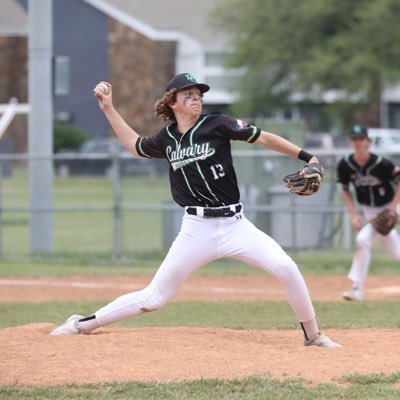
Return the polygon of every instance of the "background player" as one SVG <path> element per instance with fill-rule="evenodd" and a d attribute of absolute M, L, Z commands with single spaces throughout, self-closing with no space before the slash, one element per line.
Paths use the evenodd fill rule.
<path fill-rule="evenodd" d="M 278 136 L 228 116 L 202 114 L 202 95 L 209 90 L 209 86 L 198 82 L 191 74 L 178 74 L 167 84 L 165 95 L 155 103 L 155 113 L 169 124 L 153 137 L 141 137 L 127 124 L 113 107 L 111 84 L 107 94 L 95 92 L 101 108 L 120 141 L 132 154 L 144 157 L 166 158 L 170 164 L 169 177 L 173 199 L 185 209 L 181 230 L 149 286 L 140 291 L 123 295 L 88 317 L 73 315 L 62 325 L 52 331 L 51 335 L 71 335 L 90 332 L 99 327 L 146 312 L 157 310 L 173 298 L 186 279 L 199 267 L 219 258 L 226 257 L 237 259 L 272 273 L 282 282 L 287 298 L 299 321 L 304 333 L 304 344 L 326 347 L 341 347 L 319 331 L 312 303 L 304 280 L 295 263 L 272 238 L 256 228 L 244 215 L 231 154 L 230 140 L 239 140 L 261 145 L 307 162 L 318 162 L 317 158 L 307 153 L 297 146 Z"/>
<path fill-rule="evenodd" d="M 370 262 L 372 241 L 375 236 L 393 258 L 400 261 L 400 238 L 395 229 L 392 229 L 388 235 L 384 236 L 376 232 L 370 221 L 382 210 L 388 208 L 395 212 L 400 199 L 400 169 L 394 165 L 392 161 L 384 157 L 369 152 L 371 141 L 366 127 L 362 125 L 356 125 L 351 128 L 350 135 L 350 144 L 355 152 L 340 160 L 337 167 L 338 180 L 342 185 L 342 194 L 345 206 L 350 214 L 353 229 L 359 232 L 356 237 L 356 246 L 352 264 L 348 276 L 352 283 L 352 288 L 342 294 L 345 300 L 362 300 L 364 296 L 363 290 Z M 357 201 L 361 206 L 362 216 L 358 213 L 349 187 L 350 183 L 355 187 Z M 362 228 L 363 218 L 368 222 Z"/>

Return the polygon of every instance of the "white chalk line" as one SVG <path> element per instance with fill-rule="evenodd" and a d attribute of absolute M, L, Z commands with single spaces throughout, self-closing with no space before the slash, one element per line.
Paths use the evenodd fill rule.
<path fill-rule="evenodd" d="M 42 286 L 65 287 L 72 287 L 92 289 L 105 288 L 126 288 L 139 289 L 144 287 L 141 285 L 137 285 L 129 284 L 131 285 L 123 284 L 108 284 L 96 283 L 73 281 L 58 281 L 36 280 L 16 280 L 2 279 L 0 281 L 0 285 L 7 286 Z"/>
<path fill-rule="evenodd" d="M 400 286 L 386 286 L 384 287 L 377 288 L 371 289 L 369 289 L 368 292 L 381 293 L 393 295 L 400 295 Z"/>
<path fill-rule="evenodd" d="M 37 280 L 22 280 L 0 279 L 0 286 L 26 286 L 49 287 L 49 286 L 56 287 L 69 287 L 87 289 L 124 289 L 139 290 L 144 288 L 144 285 L 132 284 L 118 284 L 96 283 L 73 281 L 59 281 Z M 260 293 L 264 294 L 274 292 L 280 293 L 281 289 L 265 288 L 266 289 L 246 288 L 247 289 L 239 288 L 211 287 L 204 288 L 196 286 L 190 287 L 190 291 L 199 292 L 205 292 L 209 291 L 217 293 L 250 293 L 248 294 Z"/>

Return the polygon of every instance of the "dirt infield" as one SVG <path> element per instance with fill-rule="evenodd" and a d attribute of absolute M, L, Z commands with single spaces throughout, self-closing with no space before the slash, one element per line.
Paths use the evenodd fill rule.
<path fill-rule="evenodd" d="M 67 383 L 89 383 L 132 380 L 165 382 L 209 378 L 229 379 L 254 375 L 264 376 L 268 375 L 279 378 L 301 377 L 315 383 L 324 382 L 337 382 L 342 375 L 353 373 L 399 372 L 400 368 L 400 359 L 395 349 L 400 348 L 399 330 L 381 329 L 353 329 L 327 330 L 326 333 L 342 344 L 343 348 L 327 349 L 303 346 L 301 330 L 237 330 L 218 328 L 122 328 L 108 327 L 97 330 L 95 334 L 72 337 L 52 337 L 47 334 L 54 325 L 48 322 L 17 327 L 0 330 L 0 351 L 2 362 L 0 373 L 0 384 L 16 384 L 49 385 Z M 65 278 L 36 278 L 0 279 L 0 302 L 68 300 L 110 300 L 123 293 L 142 288 L 150 281 L 151 277 L 90 277 L 76 276 Z M 216 277 L 192 276 L 184 286 L 175 300 L 285 300 L 280 283 L 271 277 L 253 276 Z M 346 277 L 320 277 L 310 276 L 305 278 L 314 301 L 341 300 L 340 292 L 349 286 Z M 387 301 L 400 299 L 400 276 L 370 276 L 366 293 L 368 299 Z"/>
<path fill-rule="evenodd" d="M 151 280 L 151 276 L 114 276 L 102 277 L 80 276 L 69 276 L 67 277 L 42 277 L 38 278 L 22 277 L 11 279 L 0 279 L 0 302 L 37 302 L 50 301 L 111 300 L 122 294 L 144 288 Z M 174 300 L 204 300 L 209 301 L 232 300 L 260 300 L 271 301 L 286 300 L 281 284 L 277 279 L 271 276 L 254 275 L 252 276 L 191 276 L 183 286 Z M 350 287 L 350 281 L 344 276 L 306 276 L 305 279 L 309 289 L 312 299 L 316 301 L 342 301 L 341 293 Z M 400 275 L 393 276 L 369 276 L 366 288 L 366 298 L 370 300 L 400 300 Z"/>

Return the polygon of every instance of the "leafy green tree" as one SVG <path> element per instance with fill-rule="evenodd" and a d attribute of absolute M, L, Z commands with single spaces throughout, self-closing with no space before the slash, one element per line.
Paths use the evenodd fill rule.
<path fill-rule="evenodd" d="M 268 106 L 283 106 L 294 101 L 311 102 L 321 102 L 323 94 L 334 93 L 336 101 L 335 108 L 340 110 L 340 104 L 379 105 L 383 84 L 390 84 L 400 79 L 400 0 L 394 0 L 245 0 L 221 0 L 215 9 L 211 20 L 229 34 L 233 51 L 228 60 L 228 66 L 236 68 L 244 67 L 245 72 L 237 87 L 240 93 L 239 105 L 244 112 L 254 114 L 261 112 Z"/>

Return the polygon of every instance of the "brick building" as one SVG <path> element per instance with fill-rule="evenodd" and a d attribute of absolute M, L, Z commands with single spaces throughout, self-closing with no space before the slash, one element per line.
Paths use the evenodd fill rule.
<path fill-rule="evenodd" d="M 229 81 L 221 65 L 213 65 L 213 57 L 218 59 L 225 41 L 206 27 L 208 11 L 217 1 L 206 0 L 199 3 L 191 0 L 142 1 L 90 0 L 54 0 L 53 5 L 53 48 L 55 77 L 59 65 L 67 71 L 66 82 L 62 83 L 63 91 L 55 89 L 53 103 L 55 120 L 65 120 L 80 127 L 93 137 L 104 137 L 111 134 L 109 126 L 99 109 L 92 93 L 93 86 L 100 80 L 110 81 L 113 85 L 115 105 L 127 121 L 142 134 L 151 135 L 162 126 L 162 122 L 154 117 L 153 106 L 156 99 L 162 94 L 165 84 L 176 72 L 193 72 L 198 79 L 213 84 L 214 92 L 206 101 L 206 107 L 220 109 L 230 103 L 232 97 L 222 83 L 218 89 L 218 79 L 224 78 Z M 21 103 L 27 102 L 28 78 L 27 64 L 28 50 L 28 33 L 27 0 L 3 0 L 0 5 L 0 103 L 8 103 L 13 96 Z M 4 138 L 11 137 L 15 151 L 24 151 L 26 147 L 26 116 L 19 116 L 8 129 Z M 184 17 L 190 13 L 190 18 Z"/>

